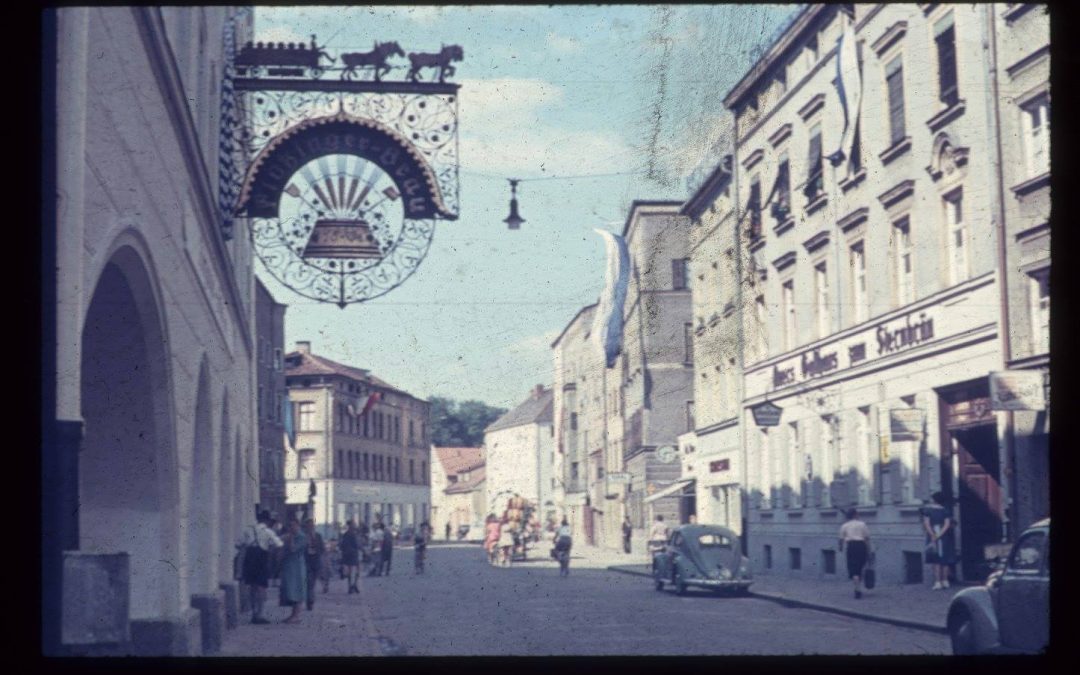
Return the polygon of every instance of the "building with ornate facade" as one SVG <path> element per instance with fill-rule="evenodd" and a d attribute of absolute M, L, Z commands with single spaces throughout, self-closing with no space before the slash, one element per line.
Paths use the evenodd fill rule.
<path fill-rule="evenodd" d="M 961 579 L 980 579 L 986 574 L 985 551 L 1007 537 L 1008 503 L 1013 496 L 1007 477 L 1005 413 L 992 410 L 988 374 L 1003 367 L 999 246 L 1001 233 L 997 137 L 991 121 L 1002 99 L 994 97 L 995 55 L 987 37 L 1001 5 L 807 5 L 724 100 L 736 123 L 735 178 L 739 227 L 748 234 L 749 278 L 764 312 L 744 341 L 743 410 L 750 556 L 759 572 L 817 576 L 839 574 L 835 542 L 844 507 L 857 506 L 873 532 L 881 583 L 925 583 L 920 507 L 938 490 L 953 502 L 957 522 Z M 861 91 L 861 105 L 845 136 L 846 115 L 835 85 L 839 37 L 847 30 L 862 82 L 847 78 L 848 92 Z M 758 426 L 753 411 L 767 403 L 782 409 L 778 426 Z M 833 153 L 848 136 L 854 140 L 845 153 Z M 1039 228 L 1039 207 L 1031 207 L 1032 227 Z"/>
<path fill-rule="evenodd" d="M 43 269 L 56 271 L 46 278 L 43 301 L 46 312 L 44 387 L 42 582 L 43 643 L 46 654 L 200 655 L 218 650 L 224 625 L 235 625 L 238 593 L 233 577 L 234 546 L 243 525 L 252 522 L 258 494 L 258 431 L 253 368 L 257 350 L 251 249 L 247 236 L 233 236 L 229 214 L 219 206 L 219 118 L 227 44 L 250 39 L 252 12 L 230 7 L 71 7 L 45 13 L 46 56 L 44 122 L 44 193 L 55 195 L 57 208 L 45 212 Z"/>
<path fill-rule="evenodd" d="M 276 301 L 261 281 L 256 278 L 256 293 L 255 304 L 257 392 L 256 397 L 258 424 L 259 489 L 258 509 L 270 511 L 276 519 L 283 520 L 285 516 L 285 455 L 287 447 L 283 415 L 287 392 L 284 369 L 284 319 L 287 306 Z"/>
<path fill-rule="evenodd" d="M 285 374 L 296 432 L 295 452 L 287 452 L 285 464 L 287 507 L 297 512 L 306 510 L 313 518 L 325 537 L 349 520 L 370 525 L 379 522 L 401 528 L 418 525 L 430 517 L 430 441 L 428 435 L 429 404 L 373 375 L 370 371 L 339 363 L 311 352 L 311 342 L 297 342 L 297 349 L 285 356 Z"/>

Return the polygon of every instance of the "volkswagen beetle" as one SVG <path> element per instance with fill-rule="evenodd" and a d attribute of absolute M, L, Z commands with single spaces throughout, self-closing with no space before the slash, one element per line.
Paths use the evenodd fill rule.
<path fill-rule="evenodd" d="M 1049 639 L 1049 587 L 1050 519 L 1043 519 L 1025 530 L 1016 541 L 1003 565 L 989 576 L 984 586 L 963 589 L 954 596 L 948 609 L 946 622 L 954 654 L 1001 653 L 1036 653 L 1045 649 Z"/>
<path fill-rule="evenodd" d="M 712 590 L 716 592 L 730 592 L 744 595 L 749 593 L 749 588 L 752 583 L 749 561 L 742 553 L 738 535 L 724 527 L 702 524 L 691 524 L 678 527 L 671 534 L 663 549 L 653 554 L 652 573 L 656 590 L 663 590 L 666 583 L 670 583 L 679 595 L 684 595 L 688 587 L 693 586 Z"/>

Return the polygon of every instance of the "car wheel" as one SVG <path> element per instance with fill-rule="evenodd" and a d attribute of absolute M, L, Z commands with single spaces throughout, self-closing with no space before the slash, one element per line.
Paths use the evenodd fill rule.
<path fill-rule="evenodd" d="M 975 641 L 973 620 L 970 615 L 965 609 L 955 615 L 949 623 L 949 629 L 952 651 L 954 655 L 969 655 L 977 653 Z"/>
<path fill-rule="evenodd" d="M 688 587 L 677 570 L 673 572 L 672 583 L 676 590 L 677 595 L 684 596 Z"/>

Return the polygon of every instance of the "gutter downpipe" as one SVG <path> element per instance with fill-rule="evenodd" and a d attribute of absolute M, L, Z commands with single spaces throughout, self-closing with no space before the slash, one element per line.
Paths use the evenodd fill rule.
<path fill-rule="evenodd" d="M 984 51 L 987 55 L 990 83 L 988 111 L 993 139 L 991 146 L 993 155 L 991 163 L 996 185 L 997 198 L 994 204 L 997 218 L 997 270 L 999 289 L 999 330 L 1003 367 L 1007 369 L 1012 356 L 1011 345 L 1011 334 L 1008 310 L 1007 255 L 1006 239 L 1007 235 L 1002 160 L 1000 109 L 1000 94 L 997 70 L 997 52 L 994 4 L 983 5 L 984 18 Z M 1006 475 L 1006 505 L 1002 527 L 1002 541 L 1009 541 L 1014 532 L 1016 516 L 1015 496 L 1016 490 L 1014 424 L 1014 411 L 1005 411 L 1004 445 L 998 450 L 1005 455 L 998 460 Z"/>
<path fill-rule="evenodd" d="M 738 114 L 732 109 L 734 129 L 732 151 L 732 178 L 735 209 L 734 234 L 736 273 L 737 341 L 737 375 L 736 400 L 738 404 L 738 422 L 741 466 L 740 475 L 740 539 L 743 555 L 748 555 L 749 506 L 747 478 L 748 472 L 748 459 L 744 403 L 745 343 L 745 333 L 744 329 L 745 313 L 743 287 L 743 262 L 741 198 L 739 190 L 739 162 L 737 153 L 740 145 Z"/>

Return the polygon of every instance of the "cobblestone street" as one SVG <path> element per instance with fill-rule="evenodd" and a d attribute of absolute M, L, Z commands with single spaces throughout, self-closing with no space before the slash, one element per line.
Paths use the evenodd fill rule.
<path fill-rule="evenodd" d="M 397 549 L 391 577 L 362 578 L 360 595 L 346 595 L 344 581 L 333 578 L 329 594 L 318 594 L 314 612 L 304 613 L 302 624 L 254 626 L 246 622 L 226 636 L 223 656 L 377 655 L 382 656 L 486 655 L 861 654 L 947 654 L 947 636 L 861 621 L 805 609 L 789 609 L 762 599 L 719 597 L 696 591 L 681 598 L 667 592 L 657 593 L 647 579 L 610 571 L 577 555 L 573 560 L 569 579 L 560 579 L 554 561 L 536 558 L 507 568 L 488 567 L 478 545 L 432 545 L 425 576 L 413 576 L 411 549 Z M 266 616 L 280 622 L 286 610 L 271 606 Z M 542 543 L 533 552 L 547 552 Z"/>

